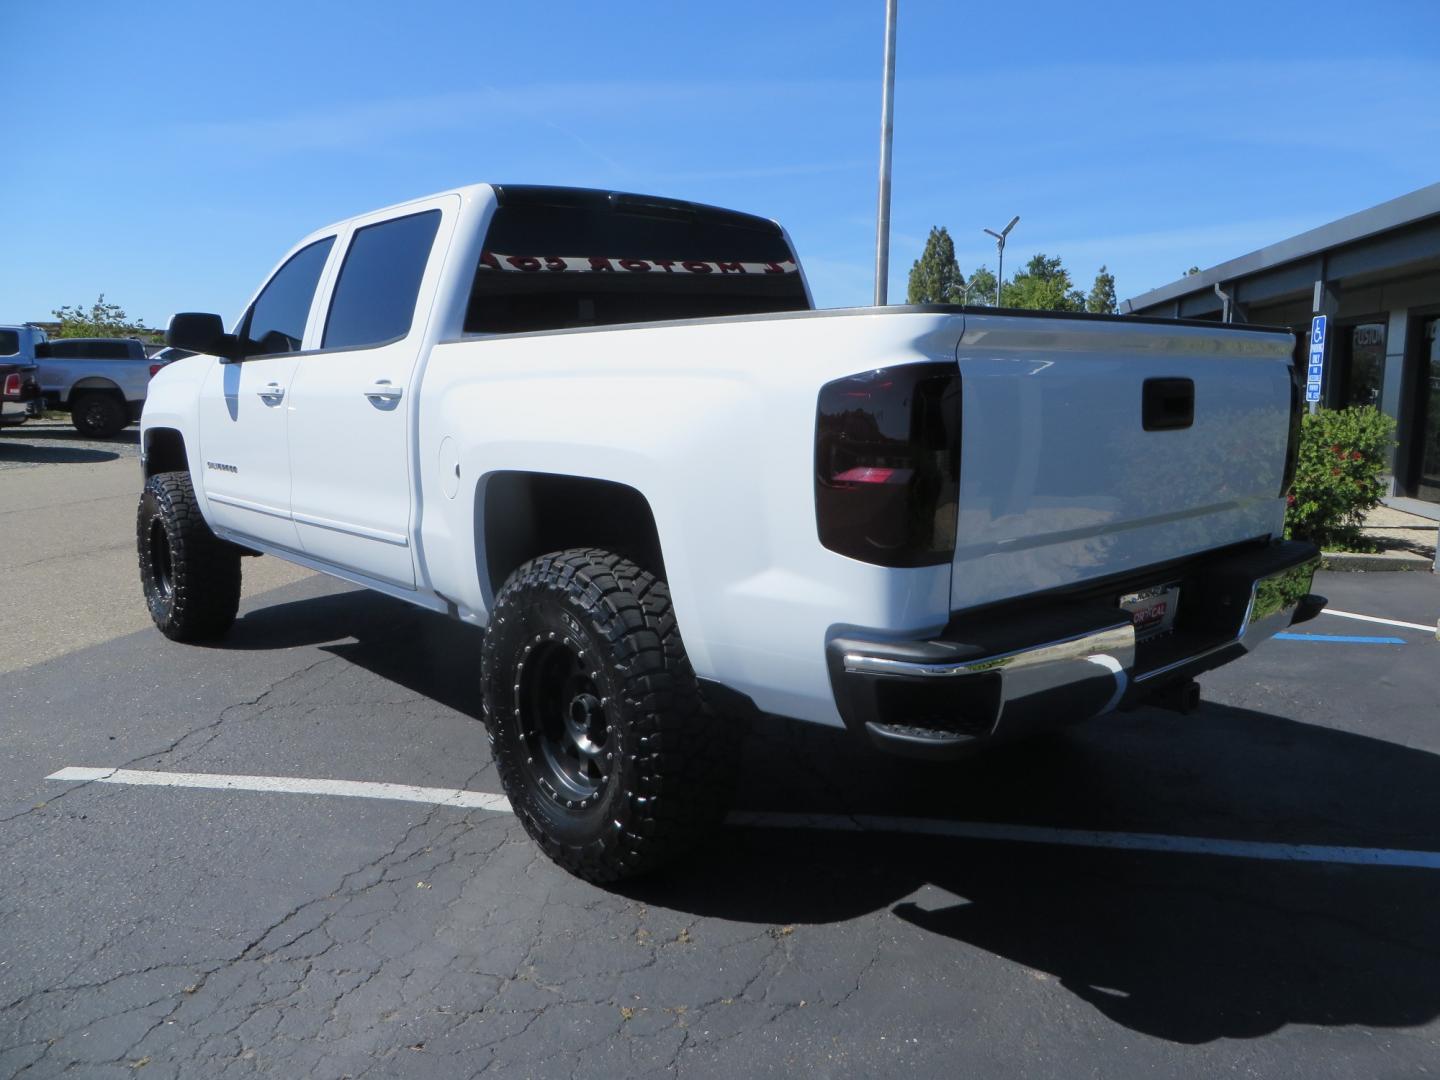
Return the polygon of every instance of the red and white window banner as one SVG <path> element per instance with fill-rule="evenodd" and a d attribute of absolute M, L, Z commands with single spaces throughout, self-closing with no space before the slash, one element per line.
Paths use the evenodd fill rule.
<path fill-rule="evenodd" d="M 751 262 L 708 260 L 681 260 L 564 256 L 521 256 L 484 252 L 479 260 L 481 266 L 492 270 L 527 273 L 599 273 L 608 272 L 626 274 L 659 273 L 701 275 L 713 274 L 728 275 L 779 275 L 796 273 L 799 269 L 794 261 Z"/>

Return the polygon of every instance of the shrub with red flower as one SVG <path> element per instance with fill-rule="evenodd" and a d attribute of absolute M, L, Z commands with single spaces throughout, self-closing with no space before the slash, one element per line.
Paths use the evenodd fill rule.
<path fill-rule="evenodd" d="M 1313 541 L 1326 550 L 1363 547 L 1360 531 L 1366 512 L 1377 506 L 1385 490 L 1383 479 L 1394 443 L 1394 420 L 1370 405 L 1340 410 L 1321 410 L 1303 417 L 1296 477 L 1287 498 L 1286 535 Z"/>

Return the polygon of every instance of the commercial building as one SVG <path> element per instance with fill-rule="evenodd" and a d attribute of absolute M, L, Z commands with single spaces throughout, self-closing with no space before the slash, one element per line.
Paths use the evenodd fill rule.
<path fill-rule="evenodd" d="M 1306 349 L 1313 314 L 1327 315 L 1322 404 L 1334 408 L 1372 403 L 1396 419 L 1398 444 L 1391 467 L 1391 504 L 1440 520 L 1440 184 L 1435 184 L 1191 275 L 1121 303 L 1122 312 L 1286 326 L 1296 331 Z"/>

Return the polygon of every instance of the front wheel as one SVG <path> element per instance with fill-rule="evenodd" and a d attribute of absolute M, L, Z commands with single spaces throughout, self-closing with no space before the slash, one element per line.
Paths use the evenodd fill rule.
<path fill-rule="evenodd" d="M 704 706 L 676 625 L 666 584 L 621 556 L 596 549 L 573 549 L 536 558 L 515 571 L 498 594 L 483 649 L 483 695 L 486 724 L 500 778 L 514 810 L 529 834 L 555 862 L 579 877 L 609 883 L 645 873 L 686 850 L 724 815 L 734 781 L 735 729 Z"/>
<path fill-rule="evenodd" d="M 201 515 L 188 472 L 166 472 L 149 477 L 142 493 L 137 514 L 137 543 L 140 576 L 146 604 L 157 628 L 168 638 L 182 642 L 212 640 L 225 635 L 235 619 L 239 604 L 241 583 L 240 549 L 215 537 Z"/>

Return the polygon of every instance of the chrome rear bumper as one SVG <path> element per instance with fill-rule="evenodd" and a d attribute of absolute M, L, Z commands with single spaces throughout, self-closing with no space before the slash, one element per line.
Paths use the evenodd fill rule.
<path fill-rule="evenodd" d="M 1317 615 L 1325 601 L 1309 593 L 1320 555 L 1311 544 L 1280 542 L 1212 562 L 1182 566 L 1162 576 L 1184 579 L 1174 630 L 1161 639 L 1141 641 L 1115 596 L 1092 591 L 1083 598 L 1002 608 L 955 620 L 938 639 L 918 642 L 866 641 L 844 636 L 829 643 L 828 656 L 838 706 L 847 724 L 888 749 L 920 756 L 955 756 L 977 743 L 1003 738 L 1141 703 L 1162 688 L 1239 657 L 1284 628 Z"/>

